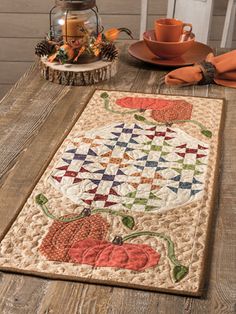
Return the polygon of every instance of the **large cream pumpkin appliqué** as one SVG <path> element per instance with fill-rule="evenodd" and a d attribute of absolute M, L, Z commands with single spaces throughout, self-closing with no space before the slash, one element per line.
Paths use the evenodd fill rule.
<path fill-rule="evenodd" d="M 163 212 L 196 200 L 202 197 L 207 166 L 209 150 L 208 145 L 190 136 L 180 129 L 139 123 L 120 123 L 92 130 L 78 135 L 68 146 L 53 170 L 49 178 L 51 184 L 70 199 L 77 204 L 97 208 L 111 208 L 115 210 L 128 209 L 132 211 L 148 211 Z"/>

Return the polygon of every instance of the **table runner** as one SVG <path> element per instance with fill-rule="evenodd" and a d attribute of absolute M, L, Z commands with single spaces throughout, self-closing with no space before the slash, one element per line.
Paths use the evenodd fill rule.
<path fill-rule="evenodd" d="M 199 295 L 203 292 L 204 275 L 208 238 L 212 213 L 216 210 L 213 205 L 216 186 L 220 151 L 219 147 L 223 106 L 223 100 L 193 97 L 146 94 L 128 92 L 96 90 L 82 114 L 67 137 L 59 148 L 12 225 L 1 241 L 0 269 L 33 274 L 46 277 L 100 283 L 190 295 Z"/>

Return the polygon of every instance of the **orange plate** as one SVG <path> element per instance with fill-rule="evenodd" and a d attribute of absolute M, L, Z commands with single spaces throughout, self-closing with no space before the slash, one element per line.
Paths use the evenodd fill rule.
<path fill-rule="evenodd" d="M 190 65 L 203 61 L 210 52 L 213 52 L 212 48 L 204 44 L 197 42 L 195 42 L 191 49 L 186 52 L 186 53 L 179 57 L 170 59 L 162 59 L 156 56 L 149 50 L 144 41 L 139 41 L 130 45 L 128 51 L 130 55 L 139 60 L 156 65 L 159 65 L 167 67 L 178 67 Z"/>

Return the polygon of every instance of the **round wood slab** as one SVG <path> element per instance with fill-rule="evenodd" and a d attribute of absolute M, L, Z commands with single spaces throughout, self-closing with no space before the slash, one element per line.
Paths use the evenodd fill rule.
<path fill-rule="evenodd" d="M 57 84 L 68 85 L 81 86 L 92 85 L 111 78 L 117 73 L 117 66 L 118 62 L 116 60 L 112 62 L 108 62 L 100 60 L 95 62 L 84 64 L 68 64 L 62 65 L 58 63 L 52 63 L 48 62 L 46 58 L 41 58 L 40 62 L 41 74 L 45 79 Z"/>

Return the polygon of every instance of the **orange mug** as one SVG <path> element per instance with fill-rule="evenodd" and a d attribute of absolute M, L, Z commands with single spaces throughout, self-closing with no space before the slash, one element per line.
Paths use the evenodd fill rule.
<path fill-rule="evenodd" d="M 182 35 L 185 34 L 185 39 L 183 40 L 187 40 L 188 35 L 190 35 L 192 30 L 192 24 L 187 23 L 183 23 L 182 21 L 172 18 L 164 18 L 155 21 L 155 30 L 156 40 L 162 42 L 176 42 L 180 41 Z M 185 29 L 186 26 L 190 28 L 187 30 Z"/>

